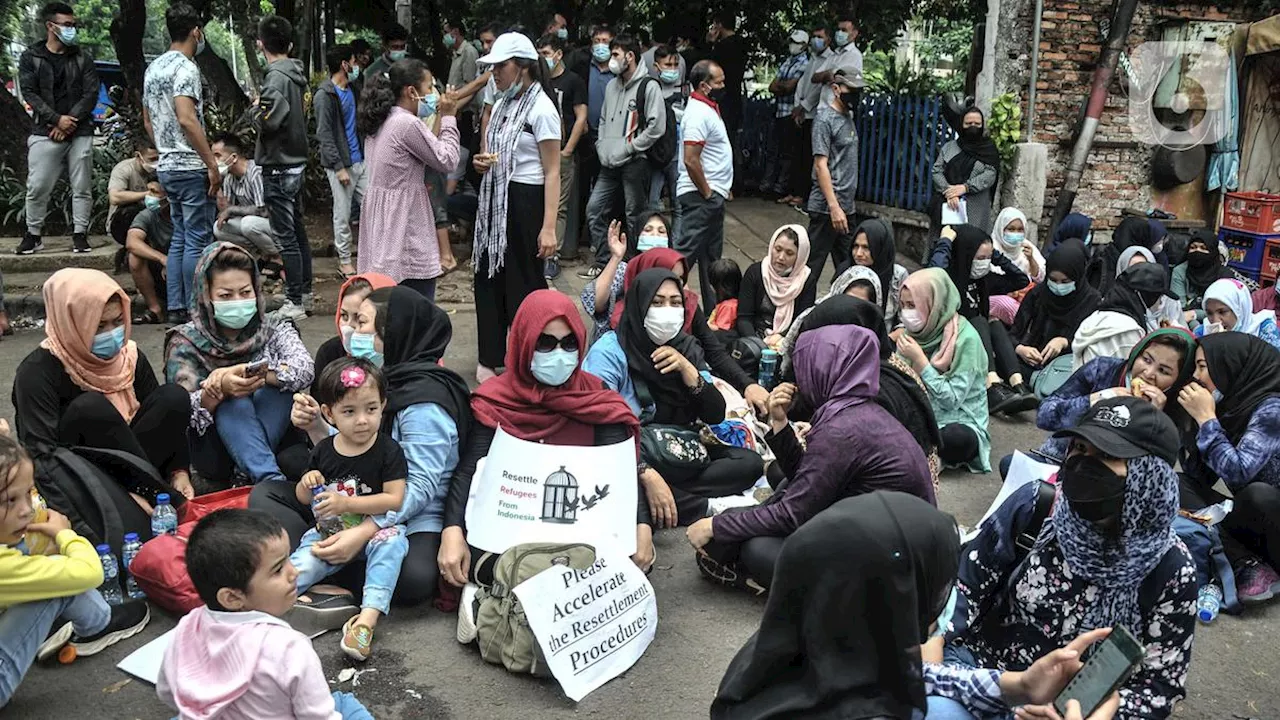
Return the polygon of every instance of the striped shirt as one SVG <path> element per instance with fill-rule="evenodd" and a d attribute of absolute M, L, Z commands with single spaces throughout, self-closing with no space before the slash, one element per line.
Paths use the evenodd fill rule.
<path fill-rule="evenodd" d="M 244 176 L 238 177 L 229 172 L 223 177 L 222 192 L 226 195 L 229 205 L 239 207 L 265 207 L 265 203 L 262 176 L 262 170 L 254 161 L 248 160 Z"/>

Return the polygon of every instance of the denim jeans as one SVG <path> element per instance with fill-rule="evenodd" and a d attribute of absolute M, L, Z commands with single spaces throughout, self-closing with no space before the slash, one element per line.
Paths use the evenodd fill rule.
<path fill-rule="evenodd" d="M 290 168 L 263 168 L 264 197 L 273 234 L 280 251 L 285 270 L 286 298 L 297 306 L 301 304 L 303 295 L 312 292 L 312 274 L 311 249 L 305 232 L 301 194 L 303 181 L 303 172 L 292 172 Z"/>
<path fill-rule="evenodd" d="M 293 403 L 292 394 L 267 385 L 248 396 L 223 400 L 215 410 L 215 431 L 238 468 L 245 472 L 254 484 L 266 480 L 285 480 L 276 459 L 275 450 L 290 427 L 290 414 Z"/>
<path fill-rule="evenodd" d="M 595 253 L 595 264 L 602 267 L 607 264 L 609 257 L 607 235 L 610 222 L 618 217 L 616 212 L 619 201 L 623 202 L 625 212 L 624 231 L 631 237 L 636 237 L 644 213 L 650 208 L 649 197 L 651 178 L 651 165 L 647 159 L 639 157 L 618 168 L 601 167 L 588 203 L 587 214 L 592 245 Z"/>
<path fill-rule="evenodd" d="M 158 178 L 167 195 L 170 204 L 173 233 L 168 251 L 167 272 L 167 310 L 172 311 L 189 310 L 193 299 L 192 292 L 198 260 L 205 247 L 213 241 L 216 204 L 208 194 L 208 178 L 205 171 L 159 171 Z"/>
<path fill-rule="evenodd" d="M 391 600 L 409 544 L 405 525 L 397 525 L 381 529 L 365 546 L 366 563 L 364 584 L 361 604 L 363 608 L 374 609 L 385 615 L 389 610 Z M 343 565 L 333 565 L 316 557 L 311 551 L 311 547 L 323 538 L 314 526 L 303 535 L 299 547 L 293 553 L 290 560 L 298 572 L 297 589 L 299 594 L 342 569 Z"/>
<path fill-rule="evenodd" d="M 671 201 L 671 226 L 668 234 L 673 240 L 681 236 L 683 214 L 676 193 L 678 178 L 678 155 L 671 160 L 665 168 L 653 170 L 650 191 L 650 206 L 655 210 L 660 207 L 661 194 L 665 185 L 669 190 Z"/>
<path fill-rule="evenodd" d="M 111 618 L 111 609 L 96 590 L 90 590 L 79 595 L 27 602 L 11 606 L 0 613 L 0 709 L 10 700 L 35 658 L 37 651 L 59 618 L 70 621 L 76 634 L 83 637 L 96 634 L 105 629 Z"/>
<path fill-rule="evenodd" d="M 677 199 L 683 210 L 685 226 L 682 233 L 675 237 L 674 248 L 685 256 L 688 272 L 697 266 L 704 313 L 716 307 L 716 298 L 707 274 L 711 264 L 722 256 L 724 241 L 725 198 L 715 192 L 710 199 L 704 199 L 697 191 L 684 193 Z"/>

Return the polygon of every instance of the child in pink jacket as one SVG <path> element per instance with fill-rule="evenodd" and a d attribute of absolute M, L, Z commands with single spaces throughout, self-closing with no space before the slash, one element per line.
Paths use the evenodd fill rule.
<path fill-rule="evenodd" d="M 289 561 L 291 544 L 283 527 L 271 516 L 250 510 L 233 509 L 214 512 L 202 519 L 190 535 L 186 552 L 187 571 L 205 605 L 186 615 L 179 623 L 163 661 L 157 687 L 158 697 L 178 712 L 181 720 L 272 720 L 294 718 L 301 720 L 374 720 L 367 710 L 350 693 L 331 693 L 319 659 L 306 636 L 292 629 L 281 617 L 292 608 L 296 598 L 297 573 Z"/>

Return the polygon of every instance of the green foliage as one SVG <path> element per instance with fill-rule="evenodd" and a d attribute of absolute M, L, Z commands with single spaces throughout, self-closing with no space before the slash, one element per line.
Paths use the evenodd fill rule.
<path fill-rule="evenodd" d="M 878 51 L 864 54 L 864 77 L 869 91 L 876 94 L 927 96 L 937 95 L 943 92 L 937 79 L 929 69 L 916 70 L 908 65 L 900 65 L 895 55 Z"/>
<path fill-rule="evenodd" d="M 990 115 L 987 121 L 987 131 L 999 151 L 1002 161 L 1003 169 L 1007 172 L 1011 170 L 1014 158 L 1015 148 L 1021 137 L 1022 117 L 1019 98 L 1013 93 L 1006 93 L 995 98 L 992 104 Z"/>

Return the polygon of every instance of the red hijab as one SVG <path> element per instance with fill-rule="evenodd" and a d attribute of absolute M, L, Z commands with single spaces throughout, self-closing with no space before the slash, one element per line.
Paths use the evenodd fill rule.
<path fill-rule="evenodd" d="M 688 266 L 683 255 L 674 249 L 666 248 L 654 248 L 640 254 L 628 261 L 623 284 L 623 297 L 616 300 L 611 317 L 611 326 L 616 330 L 622 316 L 626 291 L 638 275 L 644 271 L 657 268 L 674 272 L 676 264 L 682 264 L 681 282 L 685 285 L 684 298 L 685 321 L 683 331 L 686 335 L 691 333 L 695 314 L 699 305 L 699 297 L 688 288 Z"/>
<path fill-rule="evenodd" d="M 340 336 L 342 332 L 341 316 L 342 312 L 342 303 L 349 288 L 356 282 L 362 280 L 366 282 L 371 286 L 371 290 L 376 290 L 397 285 L 396 281 L 389 277 L 379 273 L 370 272 L 350 276 L 341 286 L 338 296 L 337 308 L 335 314 L 335 324 Z"/>
<path fill-rule="evenodd" d="M 639 420 L 621 395 L 606 388 L 600 379 L 578 367 L 562 386 L 544 386 L 534 378 L 531 368 L 536 342 L 548 323 L 559 318 L 567 323 L 578 340 L 580 358 L 586 350 L 586 333 L 577 308 L 568 297 L 555 290 L 543 289 L 528 295 L 517 311 L 508 335 L 504 374 L 483 383 L 472 394 L 471 406 L 476 420 L 489 428 L 501 427 L 506 433 L 527 441 L 546 441 L 558 444 L 591 445 L 594 441 L 594 425 L 625 424 L 634 438 L 639 435 Z"/>

